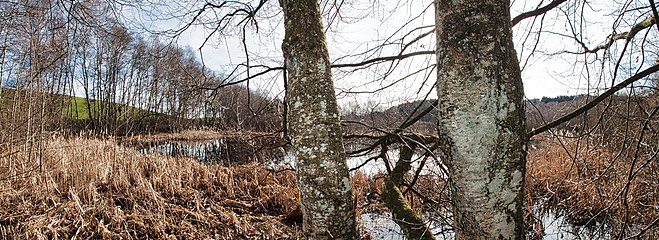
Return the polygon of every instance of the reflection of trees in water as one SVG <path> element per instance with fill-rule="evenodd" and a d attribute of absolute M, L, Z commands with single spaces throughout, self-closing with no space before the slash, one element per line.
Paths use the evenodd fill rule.
<path fill-rule="evenodd" d="M 565 217 L 563 211 L 550 211 L 542 213 L 538 212 L 536 213 L 544 228 L 544 235 L 543 239 L 549 240 L 558 239 L 611 239 L 610 228 L 609 224 L 597 222 L 592 226 L 579 226 L 571 224 Z M 395 221 L 389 213 L 363 213 L 360 219 L 362 232 L 367 232 L 372 239 L 400 240 L 405 239 L 402 231 Z M 427 221 L 430 229 L 437 239 L 455 239 L 453 228 L 449 225 L 443 225 L 444 220 L 438 219 L 448 215 L 446 212 L 440 213 L 426 212 L 423 214 Z"/>
<path fill-rule="evenodd" d="M 233 165 L 239 165 L 254 162 L 262 163 L 271 158 L 283 158 L 285 152 L 281 150 L 282 145 L 281 140 L 265 138 L 222 138 L 210 141 L 199 142 L 187 141 L 160 141 L 143 144 L 137 147 L 142 154 L 151 154 L 155 153 L 177 157 L 191 157 L 201 162 L 210 164 Z"/>

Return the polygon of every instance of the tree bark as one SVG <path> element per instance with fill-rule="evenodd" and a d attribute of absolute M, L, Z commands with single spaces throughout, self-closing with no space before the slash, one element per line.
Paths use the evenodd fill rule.
<path fill-rule="evenodd" d="M 325 43 L 325 39 L 318 2 L 309 0 L 281 0 L 280 3 L 284 11 L 285 37 L 282 47 L 284 54 L 288 76 L 288 97 L 287 102 L 289 106 L 288 125 L 289 132 L 297 160 L 298 185 L 300 193 L 303 216 L 303 228 L 308 237 L 314 239 L 356 239 L 355 212 L 351 184 L 347 167 L 339 116 L 331 75 L 329 56 Z"/>
<path fill-rule="evenodd" d="M 392 213 L 394 220 L 401 228 L 407 239 L 422 240 L 434 240 L 435 238 L 423 219 L 422 216 L 412 209 L 401 191 L 399 187 L 404 181 L 404 176 L 411 168 L 411 161 L 417 144 L 413 142 L 402 142 L 400 149 L 400 156 L 395 166 L 386 182 L 382 197 L 386 206 Z"/>
<path fill-rule="evenodd" d="M 456 233 L 456 239 L 524 239 L 525 233 L 523 222 L 523 198 L 526 146 L 524 108 L 522 101 L 523 89 L 518 63 L 512 41 L 509 1 L 499 0 L 476 1 L 472 0 L 435 0 L 438 73 L 437 85 L 440 111 L 439 130 L 449 172 Z"/>

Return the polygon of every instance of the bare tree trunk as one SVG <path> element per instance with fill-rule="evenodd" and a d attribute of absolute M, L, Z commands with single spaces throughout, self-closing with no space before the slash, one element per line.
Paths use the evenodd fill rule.
<path fill-rule="evenodd" d="M 289 131 L 297 159 L 298 185 L 300 191 L 304 230 L 311 239 L 356 239 L 355 213 L 351 186 L 343 143 L 338 110 L 331 76 L 329 56 L 325 43 L 325 38 L 318 3 L 312 0 L 281 0 L 280 2 L 284 10 L 285 24 L 285 38 L 282 46 L 288 74 Z"/>
<path fill-rule="evenodd" d="M 438 77 L 438 91 L 440 114 L 439 129 L 450 174 L 456 233 L 456 239 L 524 239 L 523 207 L 526 143 L 524 119 L 523 88 L 518 63 L 512 41 L 509 1 L 436 0 L 436 22 Z"/>
<path fill-rule="evenodd" d="M 399 158 L 385 183 L 385 187 L 382 194 L 382 197 L 386 206 L 390 210 L 395 221 L 401 228 L 407 239 L 422 240 L 432 240 L 436 239 L 430 229 L 426 224 L 421 215 L 419 214 L 411 207 L 398 186 L 403 184 L 405 175 L 411 168 L 412 160 L 417 144 L 410 141 L 401 143 Z"/>

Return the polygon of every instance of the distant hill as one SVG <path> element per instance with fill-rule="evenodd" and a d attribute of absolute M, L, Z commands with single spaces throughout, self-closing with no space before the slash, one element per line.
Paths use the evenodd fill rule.
<path fill-rule="evenodd" d="M 563 95 L 554 97 L 549 97 L 543 96 L 542 98 L 538 99 L 532 99 L 528 100 L 529 102 L 534 103 L 543 103 L 560 102 L 571 101 L 578 97 L 576 96 L 572 96 Z"/>
<path fill-rule="evenodd" d="M 416 116 L 426 109 L 431 106 L 434 100 L 417 100 L 419 101 L 410 102 L 397 105 L 381 111 L 370 112 L 365 114 L 351 113 L 342 115 L 342 120 L 349 122 L 361 122 L 371 126 L 387 130 L 391 130 L 397 128 L 408 118 Z M 430 133 L 436 130 L 437 109 L 433 109 L 410 128 L 411 131 Z M 359 132 L 368 131 L 368 128 L 364 126 L 356 124 L 345 124 L 344 129 L 349 132 L 357 133 Z"/>
<path fill-rule="evenodd" d="M 16 96 L 16 90 L 11 88 L 2 88 L 2 93 L 0 96 L 0 108 L 4 109 L 8 111 L 14 103 L 16 98 L 25 99 L 26 97 L 39 98 L 31 101 L 45 100 L 46 102 L 45 106 L 51 109 L 61 109 L 62 117 L 77 120 L 87 120 L 91 118 L 91 116 L 100 116 L 98 112 L 104 108 L 99 101 L 93 99 L 88 102 L 87 98 L 71 96 L 59 94 L 52 94 L 37 92 L 30 95 L 26 92 L 22 92 L 20 96 Z M 127 114 L 138 115 L 157 115 L 153 112 L 124 104 L 113 103 L 109 103 L 109 107 L 116 111 L 119 116 L 126 116 Z"/>
<path fill-rule="evenodd" d="M 568 96 L 546 97 L 539 99 L 533 99 L 525 101 L 526 117 L 527 128 L 530 129 L 538 128 L 563 116 L 570 113 L 595 98 L 594 96 L 582 95 L 577 96 Z M 414 113 L 415 115 L 429 107 L 436 100 L 417 101 L 396 105 L 385 110 L 361 115 L 355 114 L 349 114 L 342 116 L 343 120 L 354 121 L 361 121 L 369 125 L 385 129 L 390 129 L 398 127 L 406 119 Z M 597 119 L 607 106 L 604 104 L 600 104 L 589 111 L 586 119 L 582 116 L 568 122 L 558 127 L 563 129 L 574 130 L 581 129 L 585 121 L 591 125 L 596 123 Z M 427 131 L 432 131 L 436 128 L 438 113 L 437 109 L 433 109 L 418 122 L 413 128 L 420 129 Z M 614 111 L 608 114 L 615 114 L 615 111 L 622 111 L 622 105 L 630 99 L 626 96 L 615 96 L 611 102 L 616 107 Z M 651 105 L 657 99 L 641 97 L 633 97 L 630 101 L 638 101 L 643 103 L 637 105 Z M 359 127 L 350 125 L 348 129 L 359 129 Z M 417 108 L 417 112 L 413 111 Z"/>
<path fill-rule="evenodd" d="M 184 110 L 165 108 L 170 106 L 165 103 L 158 105 L 160 110 L 156 111 L 114 102 L 63 95 L 46 93 L 39 91 L 19 91 L 9 88 L 3 88 L 0 97 L 0 126 L 7 126 L 11 124 L 19 126 L 28 119 L 35 119 L 36 115 L 40 123 L 46 124 L 49 128 L 76 131 L 89 130 L 122 134 L 130 132 L 165 132 L 204 127 L 221 130 L 275 131 L 281 127 L 280 102 L 249 91 L 243 86 L 228 86 L 217 90 L 213 96 L 195 95 L 191 97 Z M 153 106 L 153 104 L 143 104 L 143 106 Z"/>

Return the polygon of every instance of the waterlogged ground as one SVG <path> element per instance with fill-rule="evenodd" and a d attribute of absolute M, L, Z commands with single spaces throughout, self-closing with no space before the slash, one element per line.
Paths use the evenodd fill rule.
<path fill-rule="evenodd" d="M 550 212 L 542 215 L 542 221 L 544 229 L 544 235 L 543 240 L 594 239 L 611 239 L 611 236 L 605 231 L 600 231 L 596 228 L 588 228 L 575 226 L 567 222 L 565 218 L 558 213 L 554 212 Z M 404 240 L 405 238 L 400 228 L 391 217 L 388 213 L 366 213 L 361 215 L 362 232 L 367 232 L 372 239 L 376 240 Z M 449 226 L 442 226 L 430 221 L 430 227 L 438 240 L 450 240 L 454 239 L 454 233 Z M 607 227 L 600 224 L 596 224 L 602 228 Z"/>
<path fill-rule="evenodd" d="M 172 156 L 182 156 L 194 158 L 201 162 L 212 164 L 223 164 L 230 165 L 235 162 L 236 150 L 245 148 L 237 145 L 249 145 L 245 141 L 233 138 L 219 138 L 202 142 L 186 141 L 160 141 L 141 146 L 139 151 L 144 154 L 162 154 Z M 569 224 L 559 211 L 548 211 L 544 214 L 536 213 L 536 216 L 541 216 L 541 221 L 543 225 L 544 235 L 543 239 L 551 240 L 556 239 L 606 239 L 611 237 L 597 229 L 582 228 Z M 362 234 L 368 234 L 371 239 L 393 240 L 404 239 L 401 230 L 388 213 L 380 213 L 366 212 L 361 215 L 361 224 Z M 267 157 L 259 156 L 271 168 L 295 168 L 295 158 L 293 153 L 281 147 L 268 149 L 266 153 Z M 347 159 L 348 164 L 351 169 L 359 167 L 359 171 L 368 176 L 374 176 L 379 173 L 386 172 L 386 168 L 381 159 L 373 160 L 370 155 L 351 157 Z M 438 239 L 453 239 L 454 235 L 450 227 L 430 221 L 431 228 Z M 426 159 L 426 165 L 422 171 L 422 175 L 444 176 L 442 166 L 430 159 Z M 247 154 L 242 153 L 240 162 L 251 160 L 257 156 L 255 151 Z M 395 159 L 398 154 L 398 150 L 389 150 L 388 159 Z M 418 168 L 422 156 L 415 156 L 416 161 L 413 165 L 413 169 Z"/>
<path fill-rule="evenodd" d="M 363 230 L 362 232 L 366 232 L 373 240 L 404 240 L 405 238 L 399 226 L 394 221 L 389 214 L 381 213 L 365 213 L 361 215 L 361 222 Z M 450 228 L 450 227 L 438 225 L 431 222 L 430 227 L 437 240 L 450 240 L 454 239 L 454 232 Z"/>
<path fill-rule="evenodd" d="M 78 138 L 68 139 L 58 137 L 42 142 L 39 148 L 26 145 L 9 145 L 7 149 L 0 149 L 0 201 L 0 239 L 203 239 L 207 238 L 220 239 L 301 239 L 299 228 L 282 223 L 281 217 L 295 209 L 297 192 L 294 172 L 288 171 L 274 174 L 256 163 L 229 167 L 201 163 L 192 159 L 151 154 L 145 155 L 119 144 L 115 140 Z"/>
<path fill-rule="evenodd" d="M 230 165 L 238 163 L 249 162 L 253 160 L 260 161 L 264 161 L 271 167 L 295 167 L 295 158 L 293 152 L 282 147 L 270 148 L 264 147 L 256 148 L 246 141 L 236 138 L 218 138 L 218 139 L 199 141 L 172 141 L 164 140 L 138 145 L 139 152 L 143 154 L 161 154 L 169 156 L 188 157 L 193 158 L 204 163 Z M 347 162 L 350 169 L 357 169 L 368 176 L 373 176 L 377 174 L 386 172 L 386 168 L 381 159 L 371 159 L 372 155 L 356 156 L 348 157 Z M 425 166 L 421 173 L 423 175 L 427 175 L 444 176 L 443 172 L 433 161 L 426 158 Z M 398 149 L 393 149 L 388 152 L 389 159 L 397 159 L 398 153 Z M 413 169 L 417 169 L 422 158 L 421 156 L 415 155 L 413 165 Z M 239 152 L 241 149 L 248 152 Z"/>
<path fill-rule="evenodd" d="M 293 171 L 271 171 L 275 167 L 294 168 L 295 157 L 282 148 L 269 142 L 237 134 L 232 137 L 203 136 L 200 140 L 199 134 L 189 134 L 190 138 L 157 138 L 152 136 L 131 145 L 125 141 L 78 138 L 68 139 L 57 137 L 44 142 L 38 148 L 33 145 L 9 145 L 0 156 L 0 206 L 0 236 L 10 239 L 101 238 L 105 239 L 124 238 L 200 238 L 213 236 L 217 239 L 300 239 L 301 229 L 281 220 L 297 208 L 296 178 Z M 589 165 L 589 172 L 579 174 L 570 172 L 575 163 L 563 155 L 564 149 L 548 140 L 546 146 L 530 151 L 527 168 L 527 188 L 534 196 L 535 215 L 544 239 L 610 239 L 614 237 L 608 234 L 621 232 L 616 216 L 620 216 L 619 198 L 612 199 L 626 182 L 615 181 L 630 170 L 623 165 L 611 165 L 607 160 L 612 158 L 604 150 L 595 155 L 588 147 L 579 148 L 580 155 L 589 157 L 577 163 L 600 163 Z M 353 173 L 354 188 L 361 217 L 363 235 L 375 239 L 403 239 L 402 235 L 378 197 L 368 198 L 382 191 L 384 164 L 382 160 L 369 160 L 371 156 L 357 156 L 347 159 L 351 167 L 364 166 Z M 644 233 L 639 239 L 657 239 L 656 212 L 656 171 L 640 172 L 628 198 L 630 219 L 635 221 L 626 225 L 625 238 Z M 429 205 L 415 194 L 406 195 L 414 207 L 440 212 L 424 214 L 438 239 L 452 239 L 452 233 L 446 229 L 443 218 L 450 215 L 445 194 L 438 194 L 444 186 L 441 165 L 427 158 L 427 164 L 414 188 L 438 203 Z M 596 186 L 608 195 L 599 195 L 605 202 L 592 201 L 598 192 L 583 191 L 593 187 L 594 179 L 603 182 Z M 600 218 L 611 225 L 589 222 L 592 215 L 601 213 Z M 394 162 L 398 153 L 393 149 L 384 158 Z M 570 222 L 590 223 L 588 227 L 572 226 Z M 562 139 L 567 147 L 576 144 L 569 139 Z M 421 164 L 422 158 L 413 164 L 413 171 Z M 240 161 L 255 161 L 259 163 L 244 164 Z M 605 213 L 598 206 L 608 206 Z M 247 156 L 246 160 L 238 160 L 238 156 Z M 609 174 L 590 174 L 605 171 Z"/>
<path fill-rule="evenodd" d="M 135 143 L 131 144 L 142 154 L 160 154 L 175 157 L 189 157 L 208 164 L 219 164 L 227 166 L 243 164 L 253 162 L 263 162 L 270 158 L 283 159 L 286 152 L 277 139 L 273 138 L 231 136 L 207 139 L 184 140 L 180 139 L 158 139 L 154 141 L 148 141 Z"/>

